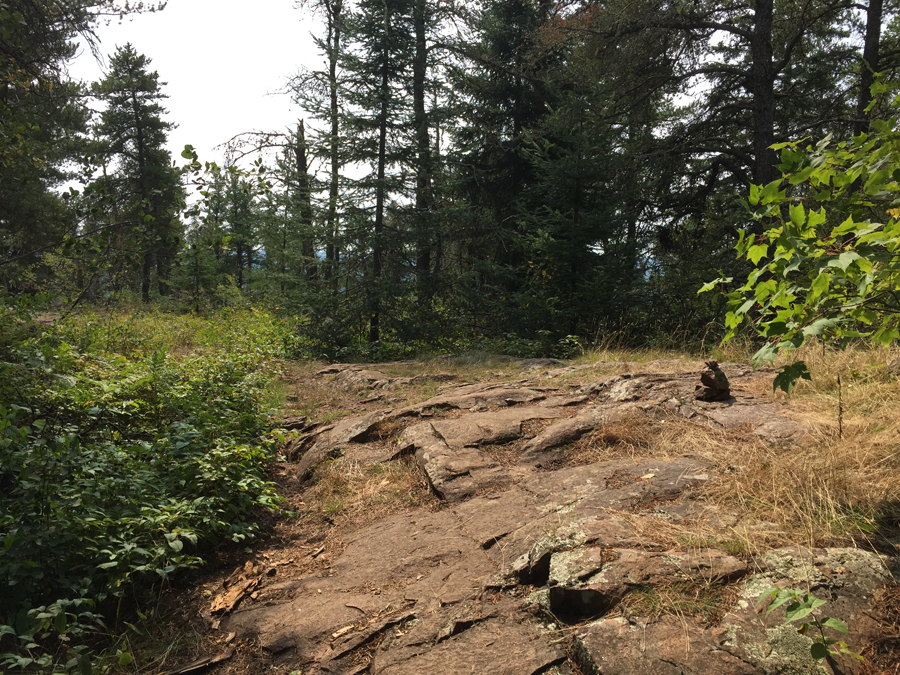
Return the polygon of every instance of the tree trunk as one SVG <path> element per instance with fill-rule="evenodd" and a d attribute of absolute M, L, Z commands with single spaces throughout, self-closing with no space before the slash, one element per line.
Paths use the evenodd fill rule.
<path fill-rule="evenodd" d="M 142 233 L 144 251 L 142 264 L 141 285 L 141 296 L 144 303 L 150 303 L 151 270 L 154 266 L 154 250 L 155 246 L 154 237 L 155 224 L 152 220 L 150 224 L 142 220 L 140 226 Z M 138 195 L 143 207 L 149 207 L 150 202 L 146 182 L 145 169 L 146 165 L 145 150 L 145 145 L 136 95 L 132 92 L 131 98 L 135 121 L 136 137 L 135 141 L 138 163 Z M 144 214 L 143 208 L 138 212 Z"/>
<path fill-rule="evenodd" d="M 753 113 L 753 159 L 752 176 L 754 183 L 764 185 L 776 180 L 778 176 L 775 166 L 777 159 L 775 152 L 768 148 L 774 143 L 775 107 L 774 85 L 776 76 L 773 60 L 772 38 L 773 16 L 773 0 L 756 0 L 753 32 L 751 42 L 751 55 L 752 61 L 749 86 L 752 99 Z"/>
<path fill-rule="evenodd" d="M 855 126 L 855 132 L 859 134 L 868 132 L 869 124 L 865 110 L 872 100 L 870 88 L 874 82 L 874 75 L 880 68 L 880 41 L 883 13 L 883 0 L 870 0 L 867 10 L 866 33 L 861 67 L 859 95 L 857 109 L 857 120 Z"/>
<path fill-rule="evenodd" d="M 305 123 L 301 120 L 298 126 L 297 139 L 295 147 L 295 153 L 298 188 L 297 198 L 299 202 L 300 217 L 301 225 L 304 229 L 301 247 L 301 251 L 304 261 L 306 279 L 313 282 L 317 274 L 317 262 L 315 258 L 315 248 L 313 238 L 313 213 L 311 199 L 311 188 L 305 138 Z"/>
<path fill-rule="evenodd" d="M 375 220 L 374 225 L 372 282 L 370 286 L 371 300 L 371 313 L 369 337 L 370 344 L 380 340 L 380 326 L 382 261 L 382 237 L 384 221 L 384 212 L 386 185 L 386 155 L 389 91 L 389 57 L 386 47 L 382 55 L 381 82 L 381 101 L 379 117 L 379 136 L 377 170 Z M 389 25 L 389 16 L 385 8 L 385 32 L 388 33 Z"/>
<path fill-rule="evenodd" d="M 171 263 L 168 247 L 164 245 L 159 247 L 156 260 L 157 278 L 158 291 L 161 297 L 166 297 L 170 295 L 170 288 L 167 282 L 170 275 Z"/>
<path fill-rule="evenodd" d="M 280 291 L 283 296 L 285 290 L 285 280 L 287 272 L 287 258 L 288 240 L 287 236 L 288 228 L 288 218 L 286 212 L 283 221 L 281 229 L 282 233 L 282 244 L 280 266 Z"/>
<path fill-rule="evenodd" d="M 326 256 L 325 279 L 332 281 L 336 290 L 338 258 L 339 254 L 335 242 L 337 231 L 337 206 L 339 187 L 339 171 L 340 167 L 339 150 L 339 119 L 337 65 L 340 50 L 342 14 L 342 0 L 332 0 L 326 6 L 328 18 L 329 67 L 330 117 L 331 126 L 330 147 L 330 170 L 329 201 L 326 219 Z"/>
<path fill-rule="evenodd" d="M 154 265 L 154 258 L 152 250 L 147 247 L 144 252 L 142 268 L 141 283 L 141 293 L 143 303 L 150 303 L 150 289 L 151 285 L 150 281 L 151 275 L 151 271 Z"/>
<path fill-rule="evenodd" d="M 237 270 L 237 285 L 239 289 L 243 289 L 244 281 L 243 271 L 244 265 L 244 259 L 243 242 L 239 238 L 236 244 Z"/>
<path fill-rule="evenodd" d="M 416 45 L 413 68 L 414 128 L 415 126 L 417 152 L 416 171 L 417 175 L 415 207 L 416 268 L 418 287 L 418 297 L 420 306 L 427 306 L 430 302 L 431 286 L 430 282 L 431 252 L 430 218 L 433 205 L 431 190 L 431 157 L 428 120 L 425 107 L 427 65 L 426 16 L 427 7 L 426 0 L 416 0 L 414 18 L 415 41 Z"/>

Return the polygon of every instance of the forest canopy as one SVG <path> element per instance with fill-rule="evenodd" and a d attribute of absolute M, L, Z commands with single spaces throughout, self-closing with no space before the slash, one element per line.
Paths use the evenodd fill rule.
<path fill-rule="evenodd" d="M 296 353 L 330 358 L 493 342 L 506 350 L 564 354 L 567 345 L 609 337 L 637 344 L 721 336 L 726 309 L 723 297 L 694 291 L 717 276 L 741 279 L 751 270 L 732 253 L 741 229 L 762 233 L 743 205 L 752 184 L 766 185 L 780 176 L 774 144 L 806 138 L 847 141 L 890 113 L 889 101 L 872 100 L 873 72 L 892 82 L 898 56 L 894 6 L 761 1 L 754 4 L 629 2 L 583 3 L 494 0 L 477 5 L 444 5 L 425 0 L 390 0 L 389 4 L 317 0 L 303 7 L 323 25 L 316 41 L 324 67 L 298 71 L 288 84 L 304 116 L 291 133 L 245 134 L 232 143 L 225 162 L 170 157 L 164 146 L 174 123 L 165 112 L 165 75 L 153 70 L 152 57 L 123 44 L 110 54 L 108 75 L 91 86 L 70 80 L 64 67 L 78 37 L 92 45 L 93 28 L 102 15 L 154 8 L 105 2 L 31 0 L 0 4 L 2 95 L 0 147 L 0 275 L 8 297 L 46 293 L 59 303 L 129 300 L 197 311 L 240 301 L 264 305 L 296 318 Z M 74 177 L 84 189 L 61 191 Z"/>
<path fill-rule="evenodd" d="M 758 344 L 761 359 L 799 347 L 811 337 L 893 343 L 900 335 L 896 264 L 900 225 L 897 112 L 898 5 L 875 0 L 717 2 L 488 0 L 478 3 L 441 3 L 431 0 L 308 0 L 300 9 L 322 26 L 315 39 L 322 67 L 299 69 L 286 84 L 303 117 L 289 131 L 249 132 L 230 140 L 223 161 L 168 150 L 170 132 L 180 123 L 167 112 L 166 75 L 132 45 L 100 45 L 95 32 L 101 20 L 162 9 L 164 4 L 105 0 L 0 0 L 0 589 L 0 667 L 91 672 L 90 648 L 130 609 L 140 616 L 151 588 L 200 563 L 210 550 L 255 536 L 259 514 L 282 505 L 268 474 L 286 440 L 271 428 L 267 386 L 285 359 L 364 361 L 475 349 L 524 356 L 570 357 L 589 343 L 699 348 L 740 335 Z M 66 69 L 80 44 L 108 58 L 108 69 L 96 83 L 77 82 Z M 798 363 L 782 368 L 786 386 L 809 373 Z M 129 666 L 130 651 L 118 650 L 119 667 Z"/>

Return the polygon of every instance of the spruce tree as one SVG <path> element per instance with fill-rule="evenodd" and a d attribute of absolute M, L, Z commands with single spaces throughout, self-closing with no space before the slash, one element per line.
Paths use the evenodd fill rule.
<path fill-rule="evenodd" d="M 528 157 L 532 131 L 541 124 L 553 105 L 557 93 L 549 86 L 555 57 L 538 51 L 538 31 L 547 19 L 548 5 L 534 0 L 490 0 L 476 19 L 473 39 L 456 47 L 466 58 L 451 70 L 451 79 L 459 100 L 461 124 L 452 131 L 456 148 L 454 169 L 459 196 L 467 202 L 469 221 L 465 247 L 472 254 L 469 263 L 477 272 L 475 283 L 468 290 L 472 309 L 482 322 L 481 329 L 493 333 L 533 330 L 537 327 L 514 309 L 516 305 L 538 307 L 521 295 L 524 280 L 529 274 L 528 263 L 519 242 L 525 234 L 519 221 L 520 199 L 524 192 L 536 185 L 535 167 Z"/>
<path fill-rule="evenodd" d="M 158 73 L 149 70 L 150 59 L 137 53 L 129 43 L 117 49 L 110 61 L 110 68 L 106 77 L 94 86 L 95 93 L 106 105 L 96 129 L 104 155 L 110 164 L 105 179 L 107 189 L 114 203 L 114 214 L 118 215 L 119 231 L 129 251 L 139 257 L 141 266 L 139 282 L 142 301 L 150 302 L 151 278 L 155 269 L 160 296 L 169 294 L 168 280 L 182 234 L 177 214 L 183 200 L 179 173 L 171 166 L 171 155 L 165 147 L 168 131 L 174 126 L 162 118 L 166 111 L 159 102 L 165 98 Z"/>
<path fill-rule="evenodd" d="M 88 240 L 87 232 L 79 229 L 79 221 L 69 200 L 62 198 L 57 190 L 63 183 L 76 175 L 72 168 L 85 163 L 87 152 L 85 140 L 90 113 L 85 104 L 83 86 L 69 79 L 65 65 L 77 53 L 76 39 L 96 52 L 97 41 L 93 31 L 100 15 L 115 13 L 120 15 L 158 9 L 157 3 L 135 2 L 121 3 L 116 0 L 17 0 L 13 2 L 0 2 L 0 283 L 11 293 L 39 290 L 52 278 L 45 254 L 56 249 L 65 240 L 71 243 Z M 74 247 L 69 246 L 57 259 L 73 259 Z"/>
<path fill-rule="evenodd" d="M 388 236 L 398 231 L 388 232 L 386 212 L 391 199 L 403 189 L 403 176 L 395 171 L 409 153 L 408 131 L 409 105 L 406 93 L 411 87 L 413 56 L 415 52 L 415 31 L 413 25 L 414 0 L 362 0 L 347 25 L 351 48 L 344 56 L 342 64 L 345 72 L 345 97 L 351 106 L 345 121 L 353 141 L 350 147 L 350 160 L 371 166 L 371 173 L 356 183 L 357 198 L 360 204 L 370 203 L 371 226 L 356 244 L 371 249 L 371 255 L 366 292 L 366 309 L 369 319 L 369 341 L 375 343 L 381 338 L 382 309 L 389 294 L 384 278 L 386 251 L 398 252 L 402 244 Z"/>
<path fill-rule="evenodd" d="M 295 101 L 315 119 L 321 122 L 325 130 L 317 131 L 314 125 L 303 139 L 311 150 L 310 156 L 316 154 L 326 161 L 328 193 L 323 223 L 324 227 L 325 257 L 323 266 L 323 276 L 333 291 L 337 291 L 341 253 L 339 244 L 341 208 L 339 198 L 343 167 L 346 160 L 341 150 L 342 142 L 342 80 L 340 65 L 345 56 L 346 35 L 345 26 L 347 16 L 344 0 L 317 0 L 311 4 L 313 11 L 323 15 L 325 26 L 325 37 L 313 35 L 313 39 L 321 54 L 326 60 L 327 70 L 303 70 L 291 80 L 290 85 Z"/>

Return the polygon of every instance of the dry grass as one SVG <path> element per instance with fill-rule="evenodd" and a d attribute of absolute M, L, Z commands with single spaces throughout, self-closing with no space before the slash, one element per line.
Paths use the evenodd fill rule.
<path fill-rule="evenodd" d="M 673 350 L 663 349 L 640 349 L 614 348 L 604 347 L 588 352 L 574 361 L 574 365 L 586 365 L 590 364 L 615 366 L 615 364 L 646 364 L 655 361 L 694 361 L 701 357 Z"/>
<path fill-rule="evenodd" d="M 736 530 L 756 546 L 793 543 L 815 546 L 832 545 L 858 545 L 878 548 L 886 545 L 888 539 L 896 537 L 900 504 L 897 500 L 900 489 L 900 466 L 897 443 L 891 449 L 877 444 L 860 434 L 852 438 L 811 443 L 799 448 L 779 451 L 756 445 L 743 449 L 734 461 L 735 471 L 722 477 L 710 490 L 708 497 L 726 505 L 737 507 L 748 517 Z"/>
<path fill-rule="evenodd" d="M 355 394 L 348 394 L 332 387 L 322 386 L 326 377 L 318 377 L 314 374 L 325 365 L 319 362 L 303 361 L 301 362 L 286 362 L 282 364 L 282 374 L 272 387 L 274 399 L 282 401 L 280 412 L 286 416 L 305 416 L 313 423 L 326 423 L 351 413 L 358 404 Z"/>
<path fill-rule="evenodd" d="M 725 475 L 712 490 L 709 497 L 737 507 L 749 517 L 738 532 L 754 546 L 777 543 L 801 543 L 809 545 L 852 545 L 870 547 L 896 553 L 900 522 L 900 384 L 886 373 L 885 365 L 898 356 L 898 351 L 884 348 L 823 351 L 821 346 L 810 346 L 796 355 L 810 366 L 813 381 L 801 383 L 790 397 L 780 392 L 776 397 L 788 405 L 786 413 L 809 428 L 809 439 L 795 447 L 776 449 L 760 443 L 743 443 L 733 460 L 736 471 Z M 839 436 L 837 375 L 842 379 L 843 435 Z"/>
<path fill-rule="evenodd" d="M 788 404 L 788 414 L 811 430 L 808 440 L 796 447 L 776 449 L 757 443 L 743 443 L 732 460 L 736 471 L 721 478 L 709 497 L 740 507 L 750 518 L 748 524 L 770 523 L 769 532 L 750 527 L 742 534 L 755 544 L 771 543 L 768 539 L 815 545 L 859 545 L 891 550 L 888 540 L 897 538 L 900 521 L 900 383 L 889 376 L 884 366 L 900 354 L 896 349 L 879 348 L 832 351 L 813 344 L 795 355 L 806 362 L 812 373 L 812 381 L 801 383 L 790 397 L 780 392 L 776 397 Z M 838 377 L 842 379 L 843 439 L 838 434 Z M 781 537 L 772 531 L 781 529 Z"/>
<path fill-rule="evenodd" d="M 713 430 L 679 419 L 653 425 L 629 424 L 602 431 L 590 438 L 586 447 L 572 451 L 578 464 L 617 458 L 696 456 L 718 464 L 718 477 L 698 496 L 738 518 L 725 541 L 720 536 L 712 545 L 723 549 L 723 541 L 736 552 L 740 550 L 753 551 L 797 543 L 811 546 L 850 545 L 889 549 L 887 539 L 896 538 L 900 511 L 900 439 L 894 426 L 892 444 L 884 440 L 885 431 L 874 433 L 861 422 L 852 419 L 842 441 L 827 434 L 816 436 L 795 448 L 776 448 L 749 434 Z M 710 532 L 695 531 L 689 538 L 708 537 Z"/>
<path fill-rule="evenodd" d="M 617 608 L 618 612 L 627 618 L 647 622 L 654 621 L 665 615 L 672 615 L 698 622 L 706 626 L 716 625 L 734 604 L 739 594 L 739 587 L 733 584 L 706 584 L 684 581 L 662 585 L 638 587 L 627 594 Z"/>
<path fill-rule="evenodd" d="M 425 373 L 447 373 L 455 375 L 461 380 L 476 380 L 492 376 L 503 377 L 514 376 L 521 371 L 521 366 L 514 361 L 500 358 L 496 355 L 479 352 L 473 352 L 454 356 L 438 356 L 415 361 L 379 364 L 374 368 L 393 377 L 409 377 Z"/>
<path fill-rule="evenodd" d="M 807 440 L 795 447 L 773 447 L 745 430 L 717 431 L 678 418 L 652 424 L 635 421 L 612 424 L 581 439 L 566 451 L 565 464 L 583 464 L 612 459 L 694 456 L 716 462 L 718 478 L 706 489 L 703 498 L 738 517 L 735 527 L 710 539 L 737 550 L 750 551 L 794 543 L 809 545 L 857 545 L 890 550 L 889 539 L 900 536 L 900 387 L 884 366 L 900 355 L 900 350 L 888 348 L 831 350 L 814 344 L 792 355 L 789 360 L 804 359 L 812 373 L 812 382 L 802 381 L 791 395 L 771 392 L 771 375 L 742 381 L 740 389 L 759 398 L 777 400 L 787 405 L 784 412 L 810 430 Z M 375 520 L 376 515 L 434 499 L 412 464 L 390 465 L 382 476 L 348 462 L 326 464 L 306 500 L 319 504 L 316 508 L 347 520 Z M 600 373 L 652 368 L 655 360 L 664 371 L 703 360 L 704 356 L 667 350 L 633 351 L 609 346 L 582 356 L 575 364 L 598 366 L 573 373 L 565 378 L 588 380 Z M 381 369 L 395 377 L 438 372 L 457 375 L 456 382 L 507 379 L 521 376 L 521 366 L 479 355 L 417 363 L 389 364 Z M 291 372 L 293 395 L 313 419 L 325 419 L 352 411 L 354 394 L 341 394 L 312 376 L 321 364 L 296 364 Z M 426 381 L 391 392 L 409 401 L 436 394 L 445 383 Z M 749 360 L 750 350 L 741 344 L 720 349 L 712 355 L 723 362 Z M 842 377 L 843 437 L 838 434 L 838 374 Z M 680 536 L 697 541 L 712 536 L 700 531 Z M 397 430 L 385 428 L 378 435 L 389 437 Z"/>
<path fill-rule="evenodd" d="M 772 375 L 742 381 L 741 390 L 760 398 L 780 401 L 786 405 L 784 412 L 809 430 L 807 439 L 794 447 L 775 447 L 742 430 L 718 431 L 676 418 L 655 425 L 636 421 L 610 425 L 578 441 L 567 452 L 567 462 L 582 464 L 610 459 L 695 456 L 717 463 L 719 476 L 704 492 L 703 499 L 738 515 L 738 521 L 724 541 L 736 550 L 754 551 L 781 545 L 855 545 L 896 553 L 900 534 L 900 384 L 884 366 L 900 356 L 898 348 L 850 348 L 840 352 L 813 344 L 776 363 L 775 367 L 803 359 L 812 373 L 812 381 L 802 381 L 790 396 L 772 392 Z M 687 355 L 664 351 L 636 352 L 609 349 L 584 356 L 583 363 L 599 362 L 612 373 L 616 361 L 629 368 L 655 360 L 686 360 Z M 722 361 L 749 361 L 750 351 L 740 345 L 723 349 L 713 355 Z M 839 393 L 842 407 L 841 438 L 838 419 Z"/>
<path fill-rule="evenodd" d="M 615 346 L 602 346 L 583 354 L 569 363 L 574 367 L 572 371 L 554 376 L 550 383 L 555 385 L 578 384 L 588 380 L 628 373 L 657 373 L 688 372 L 703 369 L 703 359 L 711 358 L 709 354 L 704 355 L 666 349 L 631 349 Z"/>
<path fill-rule="evenodd" d="M 405 459 L 367 466 L 345 457 L 321 464 L 315 473 L 313 484 L 303 494 L 304 510 L 327 515 L 338 526 L 363 526 L 388 516 L 418 508 L 437 508 L 440 502 L 432 493 L 425 479 L 413 460 Z"/>
<path fill-rule="evenodd" d="M 457 357 L 427 359 L 422 361 L 372 364 L 371 369 L 382 372 L 392 378 L 410 377 L 425 374 L 444 374 L 453 376 L 452 380 L 424 378 L 415 383 L 405 384 L 396 383 L 386 390 L 376 392 L 383 395 L 377 400 L 371 401 L 368 408 L 360 403 L 374 392 L 370 389 L 345 391 L 330 385 L 333 375 L 316 376 L 317 371 L 326 365 L 320 362 L 283 362 L 281 377 L 271 386 L 270 399 L 271 407 L 279 407 L 283 415 L 305 415 L 314 423 L 327 423 L 339 418 L 385 407 L 419 403 L 444 391 L 449 387 L 469 383 L 508 380 L 522 376 L 522 367 L 514 362 L 502 361 L 485 354 L 475 354 Z"/>
<path fill-rule="evenodd" d="M 889 585 L 874 594 L 872 617 L 881 625 L 882 636 L 861 650 L 861 654 L 867 659 L 862 675 L 897 675 L 900 671 L 900 585 Z"/>
<path fill-rule="evenodd" d="M 607 460 L 645 457 L 658 453 L 658 438 L 664 425 L 652 425 L 636 418 L 604 425 L 573 443 L 572 448 L 566 451 L 565 460 L 568 465 L 585 465 Z"/>

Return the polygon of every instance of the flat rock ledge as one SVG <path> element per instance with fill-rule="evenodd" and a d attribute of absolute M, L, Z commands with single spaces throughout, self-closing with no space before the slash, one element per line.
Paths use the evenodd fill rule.
<path fill-rule="evenodd" d="M 804 431 L 778 404 L 758 400 L 740 390 L 749 369 L 725 365 L 734 397 L 724 402 L 699 402 L 693 396 L 699 372 L 616 376 L 578 387 L 548 386 L 534 382 L 450 385 L 434 397 L 414 405 L 377 411 L 300 433 L 290 448 L 300 474 L 308 481 L 321 461 L 342 455 L 368 465 L 411 456 L 445 506 L 439 510 L 394 515 L 343 536 L 344 550 L 325 570 L 286 582 L 271 578 L 222 621 L 220 629 L 257 642 L 277 662 L 309 674 L 420 675 L 424 673 L 538 675 L 571 675 L 573 666 L 585 675 L 777 674 L 826 673 L 808 658 L 810 639 L 781 622 L 782 612 L 758 612 L 757 598 L 772 585 L 809 589 L 828 601 L 827 613 L 849 624 L 854 648 L 880 636 L 879 627 L 866 610 L 873 594 L 891 580 L 889 559 L 863 550 L 790 548 L 738 556 L 710 547 L 662 545 L 645 523 L 701 517 L 728 519 L 692 499 L 698 489 L 719 475 L 717 462 L 695 457 L 612 460 L 581 466 L 554 465 L 568 443 L 612 423 L 658 424 L 673 419 L 754 436 L 773 444 L 802 442 Z M 651 620 L 630 611 L 628 599 L 657 589 L 716 598 L 713 613 L 663 612 Z M 362 365 L 322 371 L 340 386 L 363 381 L 379 387 L 392 386 L 391 377 Z M 398 429 L 388 443 L 375 439 L 375 432 L 387 422 Z M 845 673 L 860 672 L 855 660 L 840 661 Z M 499 446 L 507 451 L 502 462 L 490 450 Z"/>

